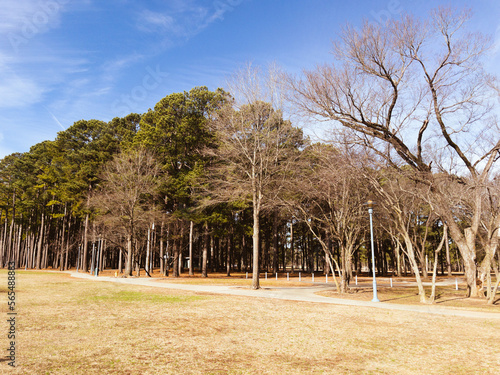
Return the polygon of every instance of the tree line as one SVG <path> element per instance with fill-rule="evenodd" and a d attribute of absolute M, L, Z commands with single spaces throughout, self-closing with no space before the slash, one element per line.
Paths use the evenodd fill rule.
<path fill-rule="evenodd" d="M 97 273 L 108 267 L 128 276 L 158 269 L 164 275 L 199 272 L 205 277 L 211 272 L 252 272 L 253 288 L 259 288 L 259 272 L 322 272 L 332 275 L 340 293 L 346 293 L 353 275 L 371 270 L 367 200 L 375 201 L 375 261 L 378 274 L 414 275 L 422 302 L 434 301 L 434 288 L 429 298 L 422 282 L 431 275 L 464 272 L 468 296 L 484 296 L 492 304 L 500 282 L 498 244 L 500 222 L 498 170 L 500 143 L 495 111 L 499 103 L 496 81 L 482 69 L 489 40 L 466 29 L 469 12 L 438 8 L 425 21 L 408 15 L 380 26 L 367 23 L 359 30 L 347 25 L 334 46 L 335 62 L 295 76 L 273 70 L 248 67 L 233 75 L 227 90 L 202 87 L 166 96 L 147 112 L 106 121 L 81 120 L 59 133 L 55 140 L 36 144 L 29 152 L 12 154 L 0 160 L 0 266 L 15 262 L 16 268 L 49 268 Z M 314 143 L 284 115 L 299 114 L 312 126 L 325 119 L 332 124 L 328 139 Z"/>

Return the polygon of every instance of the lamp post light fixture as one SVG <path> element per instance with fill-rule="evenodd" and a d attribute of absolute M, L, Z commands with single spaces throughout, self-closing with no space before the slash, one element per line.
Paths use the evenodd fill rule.
<path fill-rule="evenodd" d="M 376 280 L 375 261 L 374 248 L 373 227 L 373 219 L 372 221 L 373 208 L 374 202 L 370 200 L 367 203 L 369 216 L 370 218 L 370 229 L 371 245 L 372 261 L 373 283 L 373 297 L 372 302 L 380 302 L 380 301 L 377 296 L 377 287 Z"/>

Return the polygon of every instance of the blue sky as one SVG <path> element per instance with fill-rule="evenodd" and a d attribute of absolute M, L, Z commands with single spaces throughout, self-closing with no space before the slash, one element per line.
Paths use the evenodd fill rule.
<path fill-rule="evenodd" d="M 407 0 L 352 1 L 322 0 L 163 0 L 136 1 L 132 0 L 0 0 L 0 149 L 0 158 L 13 152 L 24 152 L 39 141 L 56 139 L 57 133 L 81 119 L 98 119 L 106 121 L 132 112 L 143 113 L 168 94 L 188 90 L 196 86 L 222 87 L 228 75 L 249 62 L 262 65 L 275 61 L 286 71 L 298 73 L 303 69 L 331 60 L 331 42 L 346 21 L 360 26 L 364 18 L 372 22 L 382 22 L 388 17 L 397 17 L 400 12 L 411 12 L 424 16 L 431 8 L 450 3 L 440 0 L 416 2 Z M 496 0 L 455 1 L 454 6 L 470 6 L 474 13 L 471 27 L 492 35 L 495 41 L 488 66 L 493 72 L 500 73 L 500 2 Z"/>

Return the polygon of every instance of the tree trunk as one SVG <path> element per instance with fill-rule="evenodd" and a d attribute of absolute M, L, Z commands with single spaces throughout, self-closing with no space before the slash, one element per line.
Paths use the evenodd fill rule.
<path fill-rule="evenodd" d="M 44 229 L 45 225 L 44 224 L 45 216 L 43 212 L 42 211 L 42 216 L 40 228 L 38 243 L 37 247 L 36 264 L 36 269 L 41 269 L 41 262 L 42 250 L 44 234 Z"/>
<path fill-rule="evenodd" d="M 208 277 L 207 270 L 208 255 L 209 239 L 208 229 L 208 225 L 205 221 L 204 226 L 204 233 L 203 238 L 204 236 L 203 244 L 203 248 L 202 253 L 203 251 L 202 258 L 202 263 L 201 267 L 202 271 L 202 277 Z"/>
<path fill-rule="evenodd" d="M 396 241 L 395 252 L 396 258 L 397 276 L 401 277 L 402 274 L 401 265 L 400 242 L 398 241 Z"/>
<path fill-rule="evenodd" d="M 3 267 L 7 256 L 7 237 L 8 217 L 8 210 L 6 207 L 5 212 L 5 218 L 4 227 L 1 245 L 2 245 L 2 250 L 0 253 L 0 267 Z M 1 216 L 1 209 L 0 211 L 0 218 Z"/>
<path fill-rule="evenodd" d="M 295 255 L 294 252 L 294 236 L 293 223 L 293 219 L 290 223 L 290 242 L 291 260 L 291 271 L 293 274 L 294 270 Z"/>
<path fill-rule="evenodd" d="M 148 224 L 147 239 L 146 250 L 146 254 L 145 271 L 147 275 L 150 275 L 149 271 L 150 261 L 150 257 L 151 239 L 151 229 L 149 225 Z"/>
<path fill-rule="evenodd" d="M 500 265 L 496 264 L 493 264 L 493 268 L 495 273 L 496 278 L 496 282 L 495 285 L 492 290 L 489 298 L 487 303 L 488 305 L 492 305 L 495 299 L 497 291 L 500 285 L 500 273 L 498 267 Z M 493 258 L 492 264 L 493 263 L 495 263 L 494 260 Z"/>
<path fill-rule="evenodd" d="M 273 272 L 275 275 L 278 271 L 278 247 L 279 243 L 278 222 L 278 214 L 276 210 L 273 214 L 273 262 Z"/>
<path fill-rule="evenodd" d="M 418 289 L 421 303 L 426 303 L 426 299 L 425 292 L 420 274 L 418 265 L 416 261 L 415 255 L 412 242 L 408 235 L 407 236 L 405 231 L 403 235 L 405 242 L 406 247 L 406 251 L 410 266 L 413 271 L 414 272 Z"/>
<path fill-rule="evenodd" d="M 259 235 L 260 227 L 259 208 L 255 207 L 256 199 L 254 200 L 253 217 L 253 238 L 252 236 L 253 244 L 253 266 L 252 285 L 252 289 L 260 289 L 259 276 L 259 243 L 260 239 Z"/>
<path fill-rule="evenodd" d="M 178 251 L 178 276 L 182 275 L 183 269 L 183 258 L 184 238 L 184 231 L 185 227 L 184 226 L 184 222 L 180 222 L 181 229 L 180 230 L 180 235 Z"/>
<path fill-rule="evenodd" d="M 66 204 L 65 206 L 65 210 L 63 218 L 63 223 L 61 231 L 61 242 L 59 252 L 60 259 L 59 264 L 59 268 L 61 272 L 64 268 L 63 264 L 64 262 L 64 258 L 65 238 L 66 215 Z"/>
<path fill-rule="evenodd" d="M 23 224 L 19 225 L 18 239 L 16 248 L 16 252 L 14 256 L 15 268 L 18 269 L 19 267 L 20 255 L 22 239 L 22 225 Z"/>
<path fill-rule="evenodd" d="M 228 277 L 231 276 L 231 254 L 233 250 L 233 239 L 232 226 L 227 240 L 226 253 L 226 274 Z"/>
<path fill-rule="evenodd" d="M 451 277 L 452 275 L 451 261 L 450 254 L 449 243 L 447 230 L 446 232 L 445 246 L 446 254 L 447 271 L 447 275 Z"/>
<path fill-rule="evenodd" d="M 174 237 L 172 243 L 173 247 L 172 252 L 173 250 L 173 263 L 172 276 L 175 277 L 179 277 L 179 244 L 178 231 L 179 233 L 178 227 L 179 225 L 177 221 L 174 225 Z"/>
<path fill-rule="evenodd" d="M 193 221 L 190 221 L 189 243 L 189 274 L 190 276 L 194 275 L 193 268 L 193 233 L 194 225 Z"/>
<path fill-rule="evenodd" d="M 435 300 L 435 294 L 437 267 L 439 255 L 444 243 L 447 241 L 447 226 L 448 225 L 444 224 L 443 229 L 443 236 L 440 243 L 435 251 L 435 256 L 433 268 L 432 285 L 432 290 L 431 295 L 429 299 L 429 303 L 433 304 Z"/>
<path fill-rule="evenodd" d="M 104 255 L 106 247 L 106 240 L 102 239 L 101 240 L 101 245 L 99 263 L 99 271 L 103 271 L 105 266 L 105 257 Z"/>
<path fill-rule="evenodd" d="M 335 283 L 337 292 L 340 292 L 341 290 L 340 286 L 337 280 L 335 273 L 335 269 L 332 263 L 332 260 L 336 263 L 337 269 L 340 272 L 338 265 L 333 255 L 327 247 L 323 245 L 323 248 L 331 271 L 334 282 Z"/>
<path fill-rule="evenodd" d="M 70 240 L 71 222 L 71 216 L 69 216 L 68 221 L 68 228 L 66 241 L 65 258 L 64 270 L 68 270 L 68 262 L 69 254 Z"/>
<path fill-rule="evenodd" d="M 164 243 L 164 237 L 163 239 L 164 233 L 164 222 L 161 223 L 160 232 L 160 274 L 163 275 L 164 275 L 165 264 Z"/>
<path fill-rule="evenodd" d="M 15 195 L 16 197 L 15 190 L 13 195 L 12 210 L 12 215 L 11 224 L 9 230 L 9 236 L 7 244 L 7 253 L 6 260 L 7 262 L 11 260 L 11 253 L 13 252 L 14 246 L 13 241 L 15 222 Z M 7 221 L 7 216 L 6 219 Z"/>
<path fill-rule="evenodd" d="M 442 210 L 442 217 L 446 220 L 449 230 L 450 237 L 452 238 L 458 249 L 462 258 L 464 267 L 464 272 L 467 285 L 467 297 L 478 297 L 478 289 L 476 283 L 476 275 L 477 271 L 476 260 L 476 247 L 475 249 L 476 234 L 474 228 L 470 227 L 463 230 L 463 231 L 455 221 L 453 214 L 445 210 Z"/>
<path fill-rule="evenodd" d="M 94 274 L 96 258 L 95 241 L 92 241 L 92 255 L 91 260 L 90 273 L 93 274 Z"/>
<path fill-rule="evenodd" d="M 123 270 L 123 251 L 121 247 L 119 250 L 118 268 L 119 275 L 120 274 L 122 274 Z"/>
<path fill-rule="evenodd" d="M 132 236 L 133 235 L 129 234 L 127 236 L 127 261 L 125 269 L 125 275 L 128 276 L 132 276 L 132 257 L 133 253 L 132 244 Z"/>
<path fill-rule="evenodd" d="M 89 219 L 89 215 L 87 212 L 85 219 L 83 249 L 83 256 L 81 269 L 82 269 L 84 273 L 88 272 L 88 233 Z"/>

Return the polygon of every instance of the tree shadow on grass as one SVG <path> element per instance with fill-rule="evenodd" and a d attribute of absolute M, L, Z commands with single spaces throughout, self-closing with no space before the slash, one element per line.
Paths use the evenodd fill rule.
<path fill-rule="evenodd" d="M 469 298 L 465 297 L 458 297 L 448 298 L 440 297 L 436 297 L 435 303 L 438 304 L 440 304 L 453 301 L 463 300 L 467 300 Z"/>
<path fill-rule="evenodd" d="M 418 296 L 418 293 L 414 295 L 401 296 L 389 298 L 380 298 L 381 302 L 388 302 L 398 300 L 406 299 L 411 298 L 415 296 Z"/>

